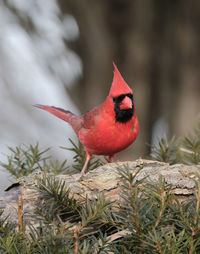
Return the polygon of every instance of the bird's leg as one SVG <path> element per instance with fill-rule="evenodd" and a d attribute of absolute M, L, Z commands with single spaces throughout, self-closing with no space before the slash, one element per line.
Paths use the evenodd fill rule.
<path fill-rule="evenodd" d="M 85 170 L 91 157 L 91 156 L 86 150 L 86 160 L 83 167 L 81 171 L 81 175 L 82 177 L 85 173 Z"/>
<path fill-rule="evenodd" d="M 108 160 L 110 161 L 108 162 L 113 162 L 114 160 L 114 155 L 109 155 Z"/>

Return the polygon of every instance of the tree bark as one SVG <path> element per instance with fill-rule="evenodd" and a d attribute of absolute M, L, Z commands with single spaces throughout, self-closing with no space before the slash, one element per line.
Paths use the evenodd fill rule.
<path fill-rule="evenodd" d="M 111 163 L 101 166 L 81 177 L 80 174 L 68 175 L 58 175 L 54 178 L 64 181 L 67 187 L 69 187 L 72 195 L 78 202 L 85 202 L 86 195 L 90 198 L 95 196 L 99 192 L 104 192 L 106 197 L 115 202 L 120 202 L 120 187 L 122 183 L 117 168 L 128 166 L 132 174 L 140 169 L 138 175 L 137 173 L 136 181 L 145 178 L 144 182 L 149 181 L 156 184 L 161 176 L 165 179 L 166 183 L 171 185 L 173 193 L 182 201 L 193 195 L 193 191 L 195 187 L 195 176 L 200 170 L 200 166 L 192 165 L 185 165 L 181 164 L 171 165 L 164 163 L 155 161 L 139 159 L 140 160 L 115 163 Z M 19 196 L 22 196 L 24 209 L 24 213 L 33 214 L 35 209 L 38 205 L 40 194 L 35 186 L 37 182 L 36 176 L 41 178 L 43 174 L 42 172 L 38 172 L 22 179 L 7 188 L 6 196 L 1 198 L 0 205 L 5 207 L 2 217 L 9 216 L 8 220 L 17 223 L 18 219 L 17 210 L 18 206 L 17 201 Z"/>

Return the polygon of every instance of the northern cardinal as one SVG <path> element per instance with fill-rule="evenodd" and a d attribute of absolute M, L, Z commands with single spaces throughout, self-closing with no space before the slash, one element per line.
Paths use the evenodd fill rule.
<path fill-rule="evenodd" d="M 41 109 L 45 110 L 70 124 L 77 135 L 80 141 L 83 145 L 86 153 L 86 159 L 80 175 L 84 175 L 88 163 L 92 154 L 109 156 L 109 161 L 112 161 L 114 154 L 126 148 L 134 142 L 138 135 L 139 129 L 139 125 L 135 110 L 135 106 L 133 98 L 133 92 L 124 80 L 121 75 L 115 64 L 113 62 L 114 68 L 114 77 L 110 91 L 104 103 L 97 107 L 86 113 L 80 118 L 71 112 L 54 106 L 38 105 L 34 105 Z"/>

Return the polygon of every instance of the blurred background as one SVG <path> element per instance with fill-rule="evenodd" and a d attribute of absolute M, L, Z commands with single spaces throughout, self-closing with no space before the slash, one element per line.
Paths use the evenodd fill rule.
<path fill-rule="evenodd" d="M 157 138 L 165 134 L 181 136 L 187 134 L 195 125 L 199 119 L 200 95 L 200 1 L 194 1 L 180 0 L 176 1 L 130 0 L 32 0 L 1 0 L 0 5 L 0 160 L 4 160 L 8 151 L 7 146 L 14 146 L 22 144 L 35 144 L 38 140 L 41 148 L 52 147 L 51 152 L 54 157 L 59 159 L 70 158 L 71 155 L 62 150 L 58 146 L 69 146 L 68 137 L 75 139 L 75 135 L 71 129 L 66 123 L 43 111 L 33 108 L 33 104 L 44 104 L 58 106 L 70 110 L 79 115 L 103 102 L 109 91 L 113 76 L 112 60 L 115 62 L 127 83 L 133 88 L 138 117 L 140 124 L 140 132 L 137 141 L 129 148 L 117 155 L 118 160 L 132 160 L 139 157 L 148 158 L 150 151 L 150 144 L 156 144 Z"/>

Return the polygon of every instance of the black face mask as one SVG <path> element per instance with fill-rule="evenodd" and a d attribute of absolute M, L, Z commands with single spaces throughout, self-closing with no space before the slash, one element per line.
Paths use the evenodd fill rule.
<path fill-rule="evenodd" d="M 113 97 L 114 106 L 115 116 L 116 122 L 126 123 L 127 122 L 133 117 L 134 112 L 134 108 L 133 95 L 129 93 L 127 94 L 123 94 L 117 97 Z M 132 102 L 132 108 L 128 109 L 120 109 L 120 105 L 123 100 L 127 95 L 131 100 Z"/>

